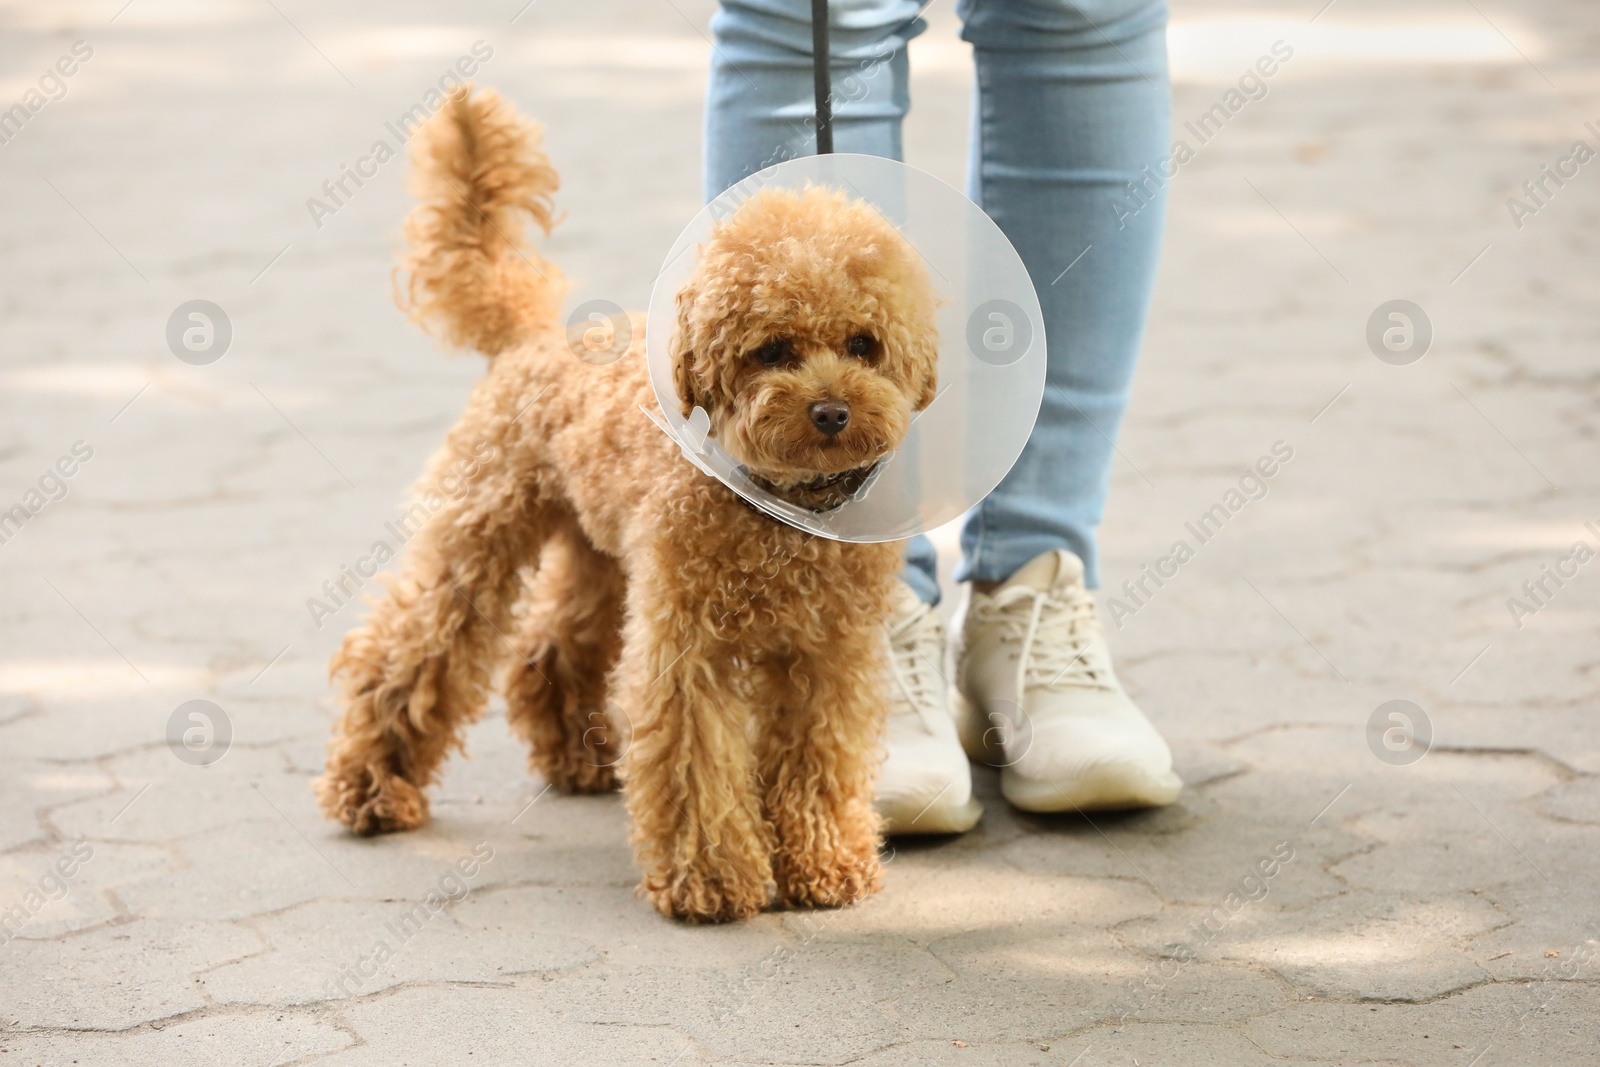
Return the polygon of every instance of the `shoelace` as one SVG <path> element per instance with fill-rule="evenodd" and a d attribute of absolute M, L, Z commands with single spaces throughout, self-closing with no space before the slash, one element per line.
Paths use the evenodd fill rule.
<path fill-rule="evenodd" d="M 892 634 L 890 665 L 893 678 L 900 692 L 915 710 L 930 731 L 934 731 L 937 725 L 934 719 L 945 680 L 940 673 L 942 644 L 940 626 L 936 612 L 924 611 Z"/>
<path fill-rule="evenodd" d="M 1003 640 L 1020 640 L 1017 681 L 1018 698 L 1030 688 L 1062 689 L 1067 687 L 1112 688 L 1108 674 L 1089 652 L 1091 643 L 1098 632 L 1098 618 L 1092 598 L 1081 588 L 1045 591 L 1023 586 L 1003 588 L 973 610 L 981 621 L 998 625 Z"/>

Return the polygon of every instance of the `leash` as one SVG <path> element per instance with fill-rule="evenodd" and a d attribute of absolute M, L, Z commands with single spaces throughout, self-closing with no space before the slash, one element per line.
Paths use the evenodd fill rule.
<path fill-rule="evenodd" d="M 833 153 L 832 111 L 829 56 L 830 47 L 829 40 L 828 0 L 811 0 L 812 47 L 817 155 Z"/>

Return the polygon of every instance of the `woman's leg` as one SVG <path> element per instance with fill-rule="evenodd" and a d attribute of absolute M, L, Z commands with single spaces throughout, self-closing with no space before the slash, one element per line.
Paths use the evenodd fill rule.
<path fill-rule="evenodd" d="M 810 0 L 725 0 L 712 18 L 713 50 L 706 116 L 704 187 L 708 201 L 743 178 L 780 161 L 816 153 Z M 901 122 L 908 108 L 906 42 L 926 29 L 914 0 L 830 0 L 830 52 L 835 150 L 901 159 Z"/>
<path fill-rule="evenodd" d="M 963 36 L 975 45 L 978 86 L 970 180 L 972 194 L 1015 244 L 1039 292 L 1048 348 L 1047 385 L 1039 419 L 1020 459 L 998 488 L 970 514 L 963 530 L 963 565 L 957 576 L 975 581 L 957 648 L 956 712 L 970 753 L 1001 763 L 1001 793 L 1018 808 L 1039 812 L 1156 806 L 1172 803 L 1182 790 L 1167 744 L 1117 681 L 1089 589 L 1098 584 L 1094 536 L 1106 496 L 1116 437 L 1142 335 L 1159 250 L 1164 203 L 1159 180 L 1149 181 L 1136 199 L 1128 194 L 1169 152 L 1170 101 L 1165 52 L 1166 7 L 1157 0 L 962 0 Z M 1015 641 L 1020 633 L 1029 651 L 1018 665 Z M 1006 583 L 992 593 L 976 583 Z"/>
<path fill-rule="evenodd" d="M 1002 581 L 1031 559 L 1056 548 L 1068 548 L 1084 561 L 1088 587 L 1099 586 L 1095 530 L 1101 519 L 1117 435 L 1142 337 L 1159 252 L 1165 201 L 1156 164 L 1170 154 L 1170 97 L 1165 44 L 1166 9 L 1161 0 L 962 0 L 963 38 L 974 45 L 977 76 L 968 193 L 1004 230 L 1025 262 L 1040 297 L 1049 352 L 1047 386 L 1036 428 L 1019 461 L 995 491 L 970 514 L 963 530 L 960 580 Z"/>

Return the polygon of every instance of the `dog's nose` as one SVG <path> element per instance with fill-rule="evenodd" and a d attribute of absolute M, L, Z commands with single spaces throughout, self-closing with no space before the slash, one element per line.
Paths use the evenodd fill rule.
<path fill-rule="evenodd" d="M 824 434 L 830 436 L 837 434 L 845 428 L 849 420 L 849 407 L 845 403 L 831 399 L 812 403 L 809 408 L 810 419 L 816 428 Z"/>

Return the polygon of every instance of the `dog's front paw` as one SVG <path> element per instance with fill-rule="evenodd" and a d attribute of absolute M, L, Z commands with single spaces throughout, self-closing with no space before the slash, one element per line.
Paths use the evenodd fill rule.
<path fill-rule="evenodd" d="M 329 769 L 314 785 L 319 802 L 329 817 L 337 819 L 353 832 L 362 836 L 416 829 L 426 824 L 430 816 L 427 797 L 408 780 L 394 775 L 376 776 L 364 766 L 335 768 L 331 764 Z"/>
<path fill-rule="evenodd" d="M 642 892 L 663 915 L 695 923 L 719 923 L 749 919 L 767 908 L 772 897 L 772 886 L 764 880 L 758 885 L 753 878 L 741 877 L 734 870 L 681 872 L 659 876 L 648 876 L 641 885 Z"/>
<path fill-rule="evenodd" d="M 779 900 L 783 906 L 793 908 L 828 908 L 848 906 L 876 892 L 881 886 L 882 867 L 875 850 L 864 855 L 855 856 L 841 854 L 825 859 L 818 857 L 803 857 L 779 862 L 776 874 Z"/>

